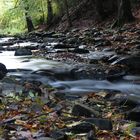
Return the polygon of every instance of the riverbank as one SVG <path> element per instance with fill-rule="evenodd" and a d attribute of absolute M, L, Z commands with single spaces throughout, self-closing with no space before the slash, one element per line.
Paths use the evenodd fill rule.
<path fill-rule="evenodd" d="M 90 140 L 97 139 L 130 139 L 134 140 L 139 138 L 139 101 L 140 67 L 139 69 L 140 59 L 139 26 L 127 25 L 118 30 L 115 30 L 100 28 L 73 29 L 67 32 L 34 32 L 27 35 L 17 36 L 6 38 L 2 37 L 0 43 L 0 62 L 5 64 L 8 70 L 7 76 L 1 81 L 1 94 L 0 98 L 1 115 L 0 119 L 1 137 L 13 140 L 16 139 L 35 139 L 39 140 L 48 139 L 64 140 L 69 139 L 79 140 L 86 139 Z"/>

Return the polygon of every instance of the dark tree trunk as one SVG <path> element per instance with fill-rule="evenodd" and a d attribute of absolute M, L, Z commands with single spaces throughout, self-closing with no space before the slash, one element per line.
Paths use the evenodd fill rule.
<path fill-rule="evenodd" d="M 97 13 L 97 19 L 104 20 L 106 16 L 103 5 L 103 0 L 95 0 L 95 5 Z"/>
<path fill-rule="evenodd" d="M 52 23 L 53 15 L 52 5 L 51 0 L 47 0 L 47 10 L 48 14 L 47 19 L 47 24 L 50 25 Z"/>
<path fill-rule="evenodd" d="M 28 32 L 32 32 L 34 30 L 34 26 L 30 16 L 29 16 L 27 11 L 26 10 L 25 15 L 26 21 Z"/>
<path fill-rule="evenodd" d="M 120 27 L 124 25 L 125 23 L 134 21 L 134 19 L 135 19 L 133 15 L 132 16 L 131 5 L 130 0 L 118 0 L 118 15 L 117 19 L 113 25 L 113 27 Z"/>
<path fill-rule="evenodd" d="M 24 6 L 25 14 L 25 18 L 27 26 L 28 32 L 30 32 L 34 30 L 34 26 L 31 18 L 29 14 L 29 7 L 28 2 L 29 1 L 25 0 L 26 1 L 22 0 Z"/>
<path fill-rule="evenodd" d="M 68 25 L 68 27 L 71 27 L 72 25 L 72 23 L 69 12 L 68 1 L 66 0 L 64 0 L 65 3 L 66 13 Z"/>

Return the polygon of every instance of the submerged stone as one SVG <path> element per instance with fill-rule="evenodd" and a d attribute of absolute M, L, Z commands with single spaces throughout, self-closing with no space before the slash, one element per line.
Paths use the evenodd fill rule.
<path fill-rule="evenodd" d="M 15 52 L 15 56 L 21 56 L 28 55 L 32 55 L 32 53 L 30 49 L 20 48 L 21 49 L 17 49 Z"/>

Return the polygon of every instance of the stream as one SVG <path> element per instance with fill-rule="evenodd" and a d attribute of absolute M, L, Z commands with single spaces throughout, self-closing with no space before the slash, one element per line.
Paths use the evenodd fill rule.
<path fill-rule="evenodd" d="M 13 78 L 17 81 L 21 82 L 22 81 L 30 80 L 39 81 L 43 83 L 44 84 L 48 84 L 58 89 L 60 89 L 60 94 L 63 93 L 78 95 L 96 91 L 110 90 L 111 91 L 121 91 L 121 92 L 138 99 L 140 91 L 140 76 L 138 75 L 126 75 L 122 78 L 117 81 L 111 82 L 106 80 L 84 79 L 75 79 L 71 77 L 70 73 L 73 68 L 73 65 L 72 65 L 65 63 L 49 60 L 42 58 L 33 57 L 32 55 L 28 56 L 14 56 L 15 51 L 2 51 L 0 54 L 0 63 L 2 63 L 7 67 L 8 71 L 7 75 L 4 80 L 0 81 L 1 90 L 3 94 L 8 94 L 15 91 L 20 91 L 23 87 L 18 84 L 14 83 L 13 80 L 8 80 Z M 3 42 L 7 41 L 6 39 L 2 39 L 1 42 Z M 57 77 L 59 74 L 59 78 Z"/>

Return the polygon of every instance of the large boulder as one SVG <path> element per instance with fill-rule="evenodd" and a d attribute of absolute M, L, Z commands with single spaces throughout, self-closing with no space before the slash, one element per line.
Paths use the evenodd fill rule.
<path fill-rule="evenodd" d="M 32 55 L 32 53 L 30 49 L 20 48 L 15 51 L 15 56 L 21 56 L 28 55 Z"/>
<path fill-rule="evenodd" d="M 0 79 L 3 79 L 7 72 L 7 69 L 5 65 L 1 63 L 0 64 Z"/>

